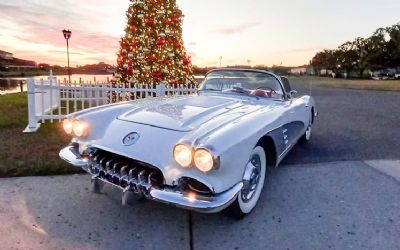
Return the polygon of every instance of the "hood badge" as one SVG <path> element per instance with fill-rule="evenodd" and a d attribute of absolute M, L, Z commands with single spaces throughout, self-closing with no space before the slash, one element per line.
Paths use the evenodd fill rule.
<path fill-rule="evenodd" d="M 134 132 L 130 133 L 123 138 L 122 142 L 124 146 L 129 146 L 133 145 L 139 140 L 140 136 L 137 132 Z"/>

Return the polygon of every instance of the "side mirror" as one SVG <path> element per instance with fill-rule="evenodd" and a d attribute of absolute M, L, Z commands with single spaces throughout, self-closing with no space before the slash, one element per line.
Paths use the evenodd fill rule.
<path fill-rule="evenodd" d="M 288 99 L 292 99 L 296 96 L 298 92 L 295 90 L 291 90 L 288 94 Z"/>

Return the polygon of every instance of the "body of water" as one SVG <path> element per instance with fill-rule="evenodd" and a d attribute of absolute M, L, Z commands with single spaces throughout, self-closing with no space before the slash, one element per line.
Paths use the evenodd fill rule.
<path fill-rule="evenodd" d="M 4 78 L 0 78 L 0 95 L 15 93 L 21 92 L 21 88 L 20 84 L 22 83 L 23 92 L 27 90 L 26 80 L 29 78 L 33 78 L 37 81 L 43 80 L 47 80 L 49 76 L 35 76 L 33 77 L 20 77 Z M 79 83 L 80 81 L 85 83 L 96 82 L 107 82 L 112 79 L 112 75 L 92 75 L 76 74 L 72 74 L 71 77 L 71 82 L 75 82 Z M 57 81 L 68 81 L 68 75 L 60 75 L 55 77 L 57 77 Z M 205 76 L 195 76 L 196 79 L 203 79 Z"/>
<path fill-rule="evenodd" d="M 22 81 L 23 91 L 26 91 L 27 86 L 26 85 L 26 81 L 28 78 L 32 78 L 38 81 L 42 80 L 47 80 L 49 76 L 33 76 L 35 77 L 18 77 L 4 78 L 0 78 L 0 95 L 6 94 L 13 93 L 21 92 L 21 88 L 20 85 Z M 111 79 L 112 79 L 112 75 L 89 75 L 78 74 L 71 75 L 71 82 L 77 82 L 81 81 L 86 83 L 87 82 L 106 82 Z M 57 80 L 64 81 L 68 81 L 68 75 L 60 75 L 56 76 Z"/>

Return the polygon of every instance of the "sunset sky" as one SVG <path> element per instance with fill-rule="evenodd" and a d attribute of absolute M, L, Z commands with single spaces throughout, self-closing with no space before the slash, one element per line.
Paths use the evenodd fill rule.
<path fill-rule="evenodd" d="M 185 14 L 184 25 L 184 40 L 187 49 L 192 56 L 193 64 L 201 66 L 218 66 L 219 56 L 223 56 L 222 65 L 246 64 L 249 59 L 252 65 L 262 64 L 267 65 L 279 64 L 295 66 L 308 63 L 314 53 L 324 48 L 334 48 L 346 41 L 358 36 L 365 37 L 371 35 L 376 28 L 392 25 L 400 21 L 400 0 L 338 0 L 334 1 L 322 0 L 282 0 L 278 1 L 260 0 L 245 1 L 233 0 L 177 0 L 178 4 Z M 84 1 L 72 0 L 15 0 L 0 2 L 0 49 L 14 53 L 15 57 L 53 64 L 66 65 L 65 41 L 60 30 L 68 27 L 73 33 L 70 41 L 71 65 L 79 65 L 103 61 L 111 64 L 115 64 L 118 41 L 126 25 L 125 12 L 130 2 L 126 0 L 88 0 Z"/>

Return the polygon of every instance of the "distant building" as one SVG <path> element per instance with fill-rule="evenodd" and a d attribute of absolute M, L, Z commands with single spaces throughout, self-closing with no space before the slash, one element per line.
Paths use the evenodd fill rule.
<path fill-rule="evenodd" d="M 305 67 L 302 66 L 301 67 L 297 67 L 293 68 L 290 69 L 290 73 L 296 75 L 301 75 L 306 74 L 307 70 L 307 67 L 303 66 Z"/>
<path fill-rule="evenodd" d="M 0 50 L 0 58 L 2 59 L 9 60 L 13 60 L 13 54 L 5 51 Z"/>

